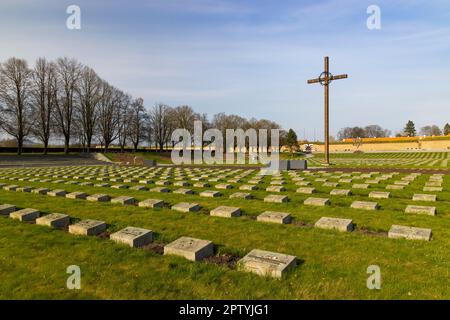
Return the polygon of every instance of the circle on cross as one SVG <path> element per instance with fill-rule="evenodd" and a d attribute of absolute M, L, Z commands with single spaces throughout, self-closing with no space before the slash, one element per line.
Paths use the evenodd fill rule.
<path fill-rule="evenodd" d="M 325 71 L 320 74 L 319 79 L 320 84 L 323 85 L 329 84 L 332 80 L 332 74 L 329 72 L 325 72 Z"/>

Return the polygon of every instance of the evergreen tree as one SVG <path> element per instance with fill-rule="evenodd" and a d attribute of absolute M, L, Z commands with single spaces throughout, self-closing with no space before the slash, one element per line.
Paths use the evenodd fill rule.
<path fill-rule="evenodd" d="M 286 137 L 286 145 L 290 150 L 291 153 L 297 149 L 298 149 L 298 139 L 296 134 L 294 130 L 293 129 L 289 129 L 289 130 Z"/>
<path fill-rule="evenodd" d="M 450 133 L 450 125 L 448 122 L 444 127 L 444 131 L 443 129 L 444 135 L 449 135 Z"/>
<path fill-rule="evenodd" d="M 409 120 L 406 125 L 404 129 L 404 132 L 406 136 L 412 137 L 416 136 L 416 132 L 415 125 L 413 121 Z"/>

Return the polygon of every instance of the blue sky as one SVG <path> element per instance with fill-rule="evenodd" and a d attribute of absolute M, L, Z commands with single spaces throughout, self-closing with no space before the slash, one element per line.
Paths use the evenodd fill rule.
<path fill-rule="evenodd" d="M 79 1 L 44 0 L 38 1 L 2 0 L 0 4 L 0 62 L 12 56 L 24 58 L 31 63 L 41 55 L 51 59 L 61 56 L 74 57 L 93 68 L 109 82 L 137 97 L 143 97 L 148 107 L 160 101 L 173 106 L 188 104 L 198 111 L 211 115 L 218 112 L 233 113 L 248 117 L 267 118 L 278 122 L 285 128 L 294 128 L 300 136 L 323 138 L 323 91 L 319 85 L 307 85 L 306 80 L 317 76 L 323 69 L 323 56 L 330 55 L 331 73 L 349 73 L 349 79 L 337 81 L 331 85 L 331 131 L 333 135 L 344 126 L 379 124 L 396 132 L 410 119 L 419 127 L 429 124 L 443 125 L 450 120 L 450 6 L 449 0 L 305 0 L 213 0 Z M 67 5 L 78 4 L 81 9 L 81 30 L 68 30 L 65 26 Z M 382 30 L 370 30 L 366 28 L 367 8 L 371 3 L 381 7 Z"/>

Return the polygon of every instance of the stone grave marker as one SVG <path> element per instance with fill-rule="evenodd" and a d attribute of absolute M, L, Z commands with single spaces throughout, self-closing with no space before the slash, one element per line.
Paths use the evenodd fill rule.
<path fill-rule="evenodd" d="M 71 192 L 73 193 L 69 193 L 65 195 L 66 198 L 73 199 L 86 199 L 87 195 L 86 193 L 82 192 Z"/>
<path fill-rule="evenodd" d="M 330 192 L 330 196 L 331 195 L 348 196 L 351 195 L 351 190 L 345 189 L 334 189 Z"/>
<path fill-rule="evenodd" d="M 264 202 L 277 203 L 283 203 L 288 202 L 288 196 L 282 195 L 268 195 L 264 198 Z"/>
<path fill-rule="evenodd" d="M 426 206 L 408 205 L 405 210 L 405 213 L 421 214 L 430 215 L 436 215 L 436 208 L 434 207 Z"/>
<path fill-rule="evenodd" d="M 266 188 L 266 191 L 269 192 L 282 192 L 286 191 L 286 188 L 282 186 L 270 186 Z"/>
<path fill-rule="evenodd" d="M 68 215 L 59 213 L 53 213 L 40 217 L 36 219 L 36 224 L 39 225 L 43 225 L 55 228 L 61 229 L 65 228 L 69 225 L 70 221 L 70 217 Z"/>
<path fill-rule="evenodd" d="M 353 184 L 352 187 L 352 189 L 366 189 L 370 188 L 370 185 L 368 184 Z"/>
<path fill-rule="evenodd" d="M 330 204 L 330 200 L 326 198 L 318 198 L 310 197 L 303 201 L 305 205 L 319 206 L 323 206 L 328 205 Z"/>
<path fill-rule="evenodd" d="M 314 188 L 310 187 L 301 187 L 296 190 L 297 193 L 308 194 L 316 193 L 318 191 Z"/>
<path fill-rule="evenodd" d="M 239 199 L 243 199 L 248 200 L 253 198 L 253 196 L 251 194 L 247 193 L 239 192 L 235 192 L 237 193 L 234 193 L 230 195 L 230 199 L 235 199 L 235 198 Z"/>
<path fill-rule="evenodd" d="M 432 194 L 414 194 L 412 200 L 415 201 L 422 201 L 435 202 L 437 200 L 437 196 Z"/>
<path fill-rule="evenodd" d="M 403 238 L 411 240 L 418 240 L 431 241 L 432 231 L 431 229 L 412 227 L 396 225 L 392 225 L 391 228 L 388 233 L 388 237 L 391 238 Z"/>
<path fill-rule="evenodd" d="M 176 211 L 183 212 L 195 212 L 200 210 L 200 208 L 199 204 L 195 203 L 182 202 L 172 206 L 171 209 Z"/>
<path fill-rule="evenodd" d="M 214 245 L 211 241 L 192 238 L 190 237 L 182 237 L 178 239 L 165 246 L 164 247 L 164 255 L 173 255 L 180 256 L 192 261 L 199 261 L 203 259 L 213 255 L 214 251 Z"/>
<path fill-rule="evenodd" d="M 210 190 L 206 190 L 199 193 L 201 194 L 198 194 L 202 197 L 207 197 L 211 198 L 220 197 L 222 194 L 218 191 Z"/>
<path fill-rule="evenodd" d="M 257 221 L 274 223 L 283 224 L 287 224 L 291 223 L 292 219 L 291 215 L 289 213 L 279 212 L 270 211 L 266 211 L 257 216 Z"/>
<path fill-rule="evenodd" d="M 228 218 L 233 217 L 237 217 L 241 215 L 241 213 L 240 208 L 236 207 L 224 206 L 220 206 L 210 211 L 210 215 L 212 216 L 221 217 L 226 217 Z"/>
<path fill-rule="evenodd" d="M 94 220 L 90 219 L 86 219 L 79 222 L 75 224 L 70 225 L 69 228 L 69 233 L 79 235 L 94 236 L 99 234 L 105 231 L 106 229 L 106 223 L 102 221 Z"/>
<path fill-rule="evenodd" d="M 267 276 L 277 278 L 282 278 L 285 273 L 290 269 L 295 267 L 297 262 L 295 256 L 261 250 L 257 249 L 254 249 L 248 253 L 248 254 L 238 261 L 238 269 L 244 271 L 251 272 L 257 274 L 261 276 Z"/>
<path fill-rule="evenodd" d="M 0 206 L 0 215 L 8 215 L 13 212 L 16 211 L 16 207 L 13 205 L 7 204 L 3 204 L 1 205 Z"/>
<path fill-rule="evenodd" d="M 384 199 L 390 198 L 390 192 L 373 191 L 369 193 L 369 198 L 373 198 Z"/>
<path fill-rule="evenodd" d="M 140 201 L 138 204 L 139 207 L 144 207 L 157 208 L 161 208 L 164 206 L 164 202 L 163 200 L 155 199 L 145 199 L 147 200 Z"/>
<path fill-rule="evenodd" d="M 24 209 L 16 211 L 10 213 L 10 218 L 19 220 L 20 221 L 29 222 L 34 221 L 39 217 L 40 213 L 38 210 L 30 208 L 25 208 L 27 209 Z"/>
<path fill-rule="evenodd" d="M 144 246 L 152 242 L 153 240 L 153 231 L 147 229 L 132 227 L 127 227 L 123 229 L 110 235 L 110 239 L 118 243 L 122 243 L 127 245 L 131 247 L 135 247 L 136 248 Z"/>
<path fill-rule="evenodd" d="M 343 232 L 348 232 L 352 231 L 354 227 L 351 219 L 334 218 L 326 217 L 322 217 L 315 223 L 315 227 L 317 228 L 326 229 L 332 229 L 337 230 Z"/>
<path fill-rule="evenodd" d="M 110 198 L 108 195 L 104 194 L 94 194 L 87 197 L 86 200 L 94 202 L 107 202 L 111 199 Z"/>
<path fill-rule="evenodd" d="M 132 197 L 124 196 L 118 196 L 120 197 L 113 198 L 111 199 L 111 203 L 127 205 L 133 205 L 136 203 L 136 199 Z"/>
<path fill-rule="evenodd" d="M 351 208 L 357 209 L 368 210 L 377 210 L 379 207 L 378 203 L 374 202 L 356 201 L 355 201 L 351 204 Z"/>

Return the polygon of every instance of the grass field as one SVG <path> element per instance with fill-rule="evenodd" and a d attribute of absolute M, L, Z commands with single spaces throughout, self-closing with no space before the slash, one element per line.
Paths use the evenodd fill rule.
<path fill-rule="evenodd" d="M 397 168 L 446 169 L 450 168 L 450 152 L 379 152 L 375 153 L 363 153 L 359 154 L 351 153 L 330 153 L 330 160 L 333 166 L 340 167 L 362 167 L 383 168 L 381 167 Z M 308 158 L 309 166 L 319 166 L 323 164 L 323 154 L 317 153 L 312 158 Z"/>
<path fill-rule="evenodd" d="M 165 172 L 172 183 L 176 181 L 172 169 L 165 168 L 155 175 L 152 168 L 65 167 L 67 168 L 5 169 L 0 171 L 0 183 L 72 191 L 83 191 L 89 194 L 103 193 L 111 196 L 130 195 L 139 201 L 150 198 L 165 200 L 166 206 L 160 209 L 151 209 L 107 203 L 96 203 L 59 197 L 1 190 L 0 203 L 14 204 L 19 208 L 36 208 L 44 214 L 55 212 L 69 214 L 73 222 L 87 218 L 105 221 L 108 225 L 107 233 L 99 237 L 75 236 L 64 231 L 0 217 L 0 299 L 44 298 L 57 299 L 69 298 L 122 299 L 419 299 L 449 299 L 450 253 L 450 177 L 444 175 L 442 192 L 436 192 L 439 201 L 431 203 L 411 201 L 412 194 L 419 193 L 430 176 L 423 173 L 402 190 L 391 190 L 391 199 L 368 199 L 369 191 L 385 190 L 385 186 L 408 175 L 403 173 L 371 185 L 370 189 L 354 189 L 351 196 L 329 196 L 332 187 L 323 187 L 320 178 L 338 182 L 344 173 L 282 174 L 289 202 L 280 204 L 262 202 L 267 193 L 265 189 L 275 177 L 265 176 L 256 191 L 249 191 L 255 198 L 251 200 L 229 199 L 231 194 L 239 191 L 238 187 L 254 177 L 258 171 L 254 170 L 240 182 L 232 183 L 234 189 L 220 190 L 222 197 L 212 199 L 200 197 L 198 193 L 205 189 L 214 190 L 215 181 L 207 188 L 194 188 L 190 178 L 208 173 L 210 177 L 220 177 L 224 182 L 246 171 L 240 170 L 200 169 L 192 171 L 180 170 L 187 175 L 179 178 L 189 181 L 194 195 L 185 195 L 79 185 L 84 182 L 101 183 L 95 178 L 112 174 L 123 175 L 125 179 L 134 176 L 149 177 L 153 180 L 164 179 Z M 235 262 L 254 248 L 294 255 L 300 264 L 281 279 L 271 279 L 235 269 Z M 179 257 L 161 255 L 162 246 L 182 236 L 211 240 L 216 246 L 216 256 L 201 262 L 192 262 Z M 127 226 L 141 227 L 153 230 L 156 234 L 155 245 L 142 249 L 135 249 L 107 240 L 109 234 Z M 431 242 L 387 238 L 387 232 L 393 224 L 433 229 L 433 237 Z M 314 223 L 322 216 L 349 218 L 357 225 L 355 231 L 344 233 L 314 228 Z M 296 193 L 296 176 L 308 181 L 318 190 L 314 197 L 330 198 L 331 205 L 324 207 L 304 206 L 303 201 L 311 195 Z M 293 223 L 286 225 L 269 224 L 256 221 L 254 217 L 266 210 L 288 212 L 294 217 Z M 66 268 L 70 265 L 79 265 L 82 273 L 81 290 L 66 289 Z M 242 217 L 229 219 L 208 216 L 209 211 L 221 205 L 241 207 Z M 382 286 L 380 290 L 370 290 L 366 287 L 367 269 L 369 265 L 377 265 L 381 268 Z M 404 210 L 407 204 L 430 205 L 437 207 L 437 216 L 406 214 Z M 171 205 L 186 201 L 201 204 L 201 212 L 181 213 L 169 209 Z M 374 211 L 351 209 L 350 204 L 356 200 L 379 202 L 381 209 Z M 98 169 L 96 173 L 82 174 L 86 179 L 63 178 L 57 171 L 69 170 L 73 176 L 83 172 Z M 351 174 L 355 183 L 365 182 L 360 173 Z M 131 187 L 140 183 L 105 181 L 110 184 L 125 184 Z M 351 185 L 342 184 L 338 188 L 350 189 Z M 380 177 L 382 173 L 373 173 L 371 178 Z M 172 191 L 178 188 L 172 184 L 167 187 Z"/>

